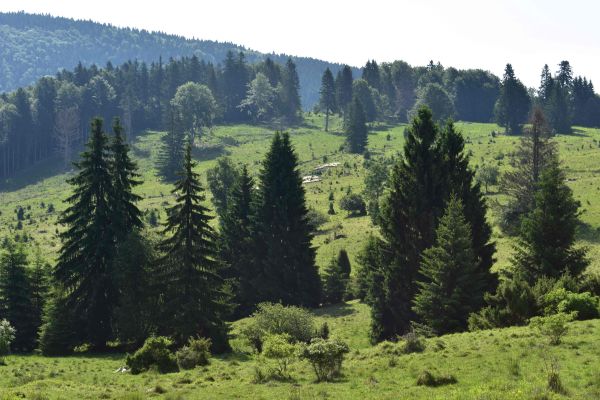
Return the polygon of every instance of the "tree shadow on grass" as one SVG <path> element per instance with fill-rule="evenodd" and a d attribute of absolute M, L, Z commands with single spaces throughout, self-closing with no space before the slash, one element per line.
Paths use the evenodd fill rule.
<path fill-rule="evenodd" d="M 36 163 L 29 167 L 16 173 L 12 177 L 4 179 L 0 179 L 0 192 L 7 191 L 16 191 L 28 186 L 36 184 L 44 180 L 65 172 L 62 160 L 58 157 L 51 157 L 49 159 Z"/>
<path fill-rule="evenodd" d="M 350 304 L 346 303 L 341 303 L 321 308 L 321 309 L 314 310 L 314 315 L 322 317 L 339 317 L 351 315 L 357 312 Z"/>
<path fill-rule="evenodd" d="M 583 240 L 591 243 L 596 244 L 600 243 L 600 229 L 592 227 L 589 223 L 579 223 L 577 230 L 577 237 L 579 240 Z"/>

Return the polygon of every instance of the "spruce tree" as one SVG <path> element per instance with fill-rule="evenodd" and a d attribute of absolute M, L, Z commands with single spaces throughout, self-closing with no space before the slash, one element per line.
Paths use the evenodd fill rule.
<path fill-rule="evenodd" d="M 517 167 L 503 174 L 500 179 L 499 186 L 499 191 L 508 197 L 507 203 L 500 205 L 501 213 L 500 227 L 508 234 L 516 234 L 520 226 L 522 217 L 530 212 L 534 206 L 534 199 L 539 183 L 542 171 L 548 166 L 557 161 L 557 150 L 555 144 L 551 141 L 549 128 L 546 122 L 544 114 L 540 107 L 535 107 L 530 122 L 530 128 L 526 130 L 514 154 L 513 164 Z"/>
<path fill-rule="evenodd" d="M 42 318 L 46 302 L 47 302 L 50 288 L 50 272 L 51 268 L 49 264 L 43 259 L 39 247 L 35 253 L 33 263 L 31 268 L 29 271 L 29 277 L 31 292 L 30 298 L 32 305 L 32 316 L 35 321 L 34 325 L 38 328 L 42 325 Z"/>
<path fill-rule="evenodd" d="M 474 173 L 469 167 L 469 158 L 464 151 L 464 140 L 451 122 L 442 130 L 434 123 L 429 109 L 421 107 L 408 129 L 403 159 L 399 160 L 393 168 L 388 184 L 389 190 L 382 202 L 379 220 L 382 236 L 376 268 L 370 271 L 367 279 L 370 285 L 367 298 L 372 310 L 372 340 L 377 341 L 408 333 L 413 321 L 419 321 L 412 308 L 412 303 L 418 289 L 416 281 L 420 279 L 419 267 L 423 251 L 434 244 L 436 227 L 446 207 L 446 203 L 453 192 L 465 206 L 465 218 L 472 228 L 471 239 L 478 262 L 477 273 L 483 287 L 469 306 L 475 309 L 483 303 L 483 290 L 494 290 L 497 284 L 496 276 L 490 272 L 495 246 L 490 242 L 491 230 L 485 218 L 487 208 L 479 185 L 474 182 Z"/>
<path fill-rule="evenodd" d="M 420 108 L 408 129 L 403 159 L 394 166 L 390 177 L 389 192 L 382 202 L 380 224 L 385 249 L 388 259 L 372 280 L 373 284 L 380 287 L 371 287 L 369 300 L 372 310 L 372 340 L 378 341 L 406 333 L 410 328 L 410 324 L 416 317 L 412 309 L 412 302 L 417 289 L 418 268 L 422 251 L 433 244 L 437 219 L 443 208 L 443 178 L 439 169 L 441 163 L 440 156 L 436 148 L 436 140 L 439 128 L 434 124 L 431 113 L 428 108 Z"/>
<path fill-rule="evenodd" d="M 353 96 L 353 78 L 352 69 L 348 65 L 344 65 L 341 69 L 336 76 L 335 84 L 336 92 L 336 103 L 338 107 L 338 111 L 341 113 L 345 113 L 352 100 Z"/>
<path fill-rule="evenodd" d="M 60 223 L 66 226 L 67 230 L 61 234 L 62 245 L 54 274 L 57 281 L 65 291 L 67 307 L 72 307 L 77 318 L 84 321 L 85 339 L 96 349 L 103 349 L 111 338 L 112 330 L 112 313 L 117 298 L 112 260 L 114 255 L 113 211 L 110 204 L 112 185 L 108 139 L 102 128 L 102 119 L 93 119 L 90 139 L 87 145 L 87 150 L 82 153 L 80 161 L 75 164 L 79 171 L 76 176 L 68 180 L 73 188 L 73 194 L 66 199 L 69 205 L 60 218 Z"/>
<path fill-rule="evenodd" d="M 31 287 L 29 277 L 27 271 L 27 258 L 22 246 L 9 241 L 4 253 L 0 256 L 0 314 L 2 318 L 7 319 L 16 330 L 16 338 L 12 345 L 13 349 L 20 352 L 26 352 L 35 349 L 37 331 L 38 327 L 31 298 Z"/>
<path fill-rule="evenodd" d="M 227 208 L 222 216 L 219 243 L 221 257 L 225 265 L 224 276 L 233 279 L 235 291 L 234 301 L 236 305 L 235 316 L 246 316 L 251 312 L 256 302 L 256 294 L 254 288 L 254 281 L 257 275 L 256 261 L 253 256 L 254 247 L 252 240 L 253 228 L 252 223 L 253 219 L 254 197 L 253 189 L 254 181 L 249 175 L 247 168 L 244 166 L 229 195 Z"/>
<path fill-rule="evenodd" d="M 335 112 L 336 108 L 335 87 L 334 79 L 332 74 L 329 68 L 327 68 L 324 73 L 322 77 L 320 92 L 319 109 L 323 112 L 325 112 L 325 130 L 327 133 L 329 126 L 329 118 L 330 114 Z"/>
<path fill-rule="evenodd" d="M 133 193 L 133 189 L 140 184 L 136 163 L 132 161 L 129 153 L 130 149 L 123 135 L 120 120 L 116 118 L 113 124 L 113 134 L 114 134 L 110 148 L 112 159 L 110 166 L 110 171 L 112 178 L 112 189 L 110 193 L 110 205 L 112 209 L 113 227 L 117 241 L 127 237 L 134 229 L 138 229 L 142 227 L 141 213 L 136 204 L 142 197 Z"/>
<path fill-rule="evenodd" d="M 184 147 L 184 141 L 185 135 L 177 118 L 171 111 L 169 128 L 162 139 L 162 146 L 159 157 L 158 167 L 161 177 L 168 181 L 172 181 L 176 179 L 178 170 L 179 172 L 182 166 Z"/>
<path fill-rule="evenodd" d="M 520 231 L 514 262 L 518 271 L 522 273 L 527 280 L 532 286 L 540 277 L 560 278 L 564 273 L 576 277 L 584 271 L 588 263 L 584 249 L 575 246 L 576 230 L 579 223 L 579 211 L 580 203 L 574 199 L 572 191 L 565 183 L 565 177 L 557 162 L 553 162 L 543 171 L 538 190 L 535 195 L 535 207 L 523 220 Z"/>
<path fill-rule="evenodd" d="M 335 257 L 331 259 L 329 264 L 325 270 L 325 274 L 323 280 L 323 301 L 328 304 L 333 304 L 340 303 L 344 298 L 346 292 L 347 282 L 348 281 L 343 272 L 341 266 Z"/>
<path fill-rule="evenodd" d="M 526 120 L 529 110 L 531 101 L 526 87 L 522 83 L 516 76 L 511 64 L 507 64 L 500 90 L 500 95 L 495 106 L 496 121 L 500 125 L 505 127 L 507 134 L 515 135 L 521 133 L 521 126 Z"/>
<path fill-rule="evenodd" d="M 312 237 L 310 224 L 307 219 L 307 211 L 304 189 L 298 167 L 298 161 L 287 133 L 276 133 L 263 163 L 260 175 L 260 188 L 255 226 L 257 240 L 256 247 L 259 252 L 257 258 L 261 265 L 261 272 L 257 280 L 260 285 L 257 289 L 261 301 L 281 302 L 285 304 L 313 307 L 320 303 L 320 280 L 315 261 L 315 251 L 311 244 Z"/>
<path fill-rule="evenodd" d="M 419 289 L 415 297 L 413 308 L 423 323 L 430 327 L 436 334 L 442 334 L 461 331 L 466 329 L 469 314 L 477 310 L 474 305 L 483 303 L 483 294 L 480 277 L 477 270 L 478 266 L 473 247 L 471 229 L 464 216 L 462 202 L 453 196 L 448 203 L 445 213 L 442 217 L 436 230 L 436 238 L 435 245 L 424 251 L 418 273 L 422 277 L 418 283 Z M 473 299 L 474 295 L 481 299 Z"/>
<path fill-rule="evenodd" d="M 361 154 L 365 151 L 368 141 L 368 130 L 366 124 L 366 117 L 362 105 L 358 99 L 359 98 L 354 98 L 350 106 L 346 121 L 346 141 L 350 152 Z"/>
<path fill-rule="evenodd" d="M 164 304 L 162 326 L 164 333 L 173 336 L 180 344 L 197 335 L 211 338 L 216 352 L 227 349 L 227 329 L 222 319 L 225 309 L 221 278 L 219 274 L 220 264 L 217 258 L 216 235 L 209 222 L 212 218 L 209 214 L 210 210 L 201 204 L 205 198 L 198 174 L 193 171 L 195 164 L 192 159 L 190 142 L 185 149 L 183 168 L 172 192 L 176 197 L 176 204 L 169 209 L 164 234 L 169 236 L 162 241 L 160 247 L 164 254 L 161 260 L 160 280 L 165 285 L 163 294 Z"/>
<path fill-rule="evenodd" d="M 299 92 L 300 85 L 295 63 L 294 63 L 291 58 L 287 60 L 282 76 L 281 88 L 280 97 L 281 95 L 282 112 L 283 116 L 291 123 L 296 123 L 300 121 L 301 117 L 301 102 Z"/>

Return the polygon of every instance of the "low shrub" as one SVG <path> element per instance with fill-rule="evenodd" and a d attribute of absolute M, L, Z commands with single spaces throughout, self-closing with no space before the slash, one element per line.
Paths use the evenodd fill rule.
<path fill-rule="evenodd" d="M 290 342 L 291 339 L 289 335 L 285 334 L 276 334 L 274 335 L 270 335 L 265 338 L 262 355 L 268 359 L 274 360 L 276 364 L 275 370 L 274 372 L 280 377 L 285 378 L 289 377 L 288 372 L 288 367 L 295 359 L 298 347 Z"/>
<path fill-rule="evenodd" d="M 402 348 L 402 352 L 406 354 L 415 353 L 419 353 L 424 351 L 426 347 L 425 341 L 420 335 L 413 331 L 401 337 L 404 343 Z"/>
<path fill-rule="evenodd" d="M 326 340 L 321 338 L 314 338 L 309 345 L 304 346 L 301 352 L 301 358 L 306 359 L 312 366 L 316 375 L 318 382 L 325 381 L 329 381 L 340 375 L 343 361 L 344 355 L 349 352 L 349 348 L 346 343 L 338 339 L 330 339 Z"/>
<path fill-rule="evenodd" d="M 567 314 L 576 313 L 576 318 L 579 320 L 583 320 L 594 319 L 600 317 L 600 313 L 599 309 L 600 299 L 588 292 L 582 293 L 569 293 L 567 297 L 558 304 L 558 312 Z"/>
<path fill-rule="evenodd" d="M 15 330 L 6 319 L 0 320 L 0 365 L 5 365 L 4 357 L 10 353 L 10 344 L 14 341 L 16 332 Z"/>
<path fill-rule="evenodd" d="M 358 194 L 351 193 L 346 195 L 340 200 L 339 204 L 341 209 L 346 211 L 352 216 L 359 216 L 366 215 L 366 205 L 364 199 Z"/>
<path fill-rule="evenodd" d="M 131 370 L 131 374 L 138 374 L 145 371 L 155 366 L 160 373 L 178 372 L 177 360 L 175 356 L 169 349 L 174 343 L 169 338 L 163 337 L 150 337 L 145 342 L 143 346 L 132 355 L 127 355 L 126 364 Z"/>
<path fill-rule="evenodd" d="M 282 304 L 264 303 L 260 303 L 256 311 L 250 319 L 245 327 L 241 328 L 241 334 L 254 349 L 260 353 L 263 349 L 263 344 L 266 336 L 276 334 L 285 334 L 289 335 L 290 341 L 294 343 L 302 342 L 307 343 L 311 340 L 315 332 L 314 323 L 314 318 L 307 310 L 293 306 L 283 306 Z"/>
<path fill-rule="evenodd" d="M 562 313 L 558 313 L 553 315 L 542 317 L 535 317 L 530 319 L 530 327 L 538 329 L 541 334 L 548 337 L 551 345 L 557 345 L 561 343 L 561 339 L 568 331 L 567 323 L 572 321 L 575 317 L 575 313 L 568 314 Z"/>
<path fill-rule="evenodd" d="M 545 367 L 547 375 L 547 385 L 549 390 L 555 393 L 560 394 L 566 394 L 566 391 L 562 383 L 560 376 L 560 367 L 557 360 L 554 357 L 545 362 Z"/>
<path fill-rule="evenodd" d="M 416 384 L 419 386 L 423 386 L 434 387 L 457 383 L 457 379 L 452 375 L 437 375 L 427 370 L 423 370 L 418 376 Z"/>
<path fill-rule="evenodd" d="M 187 345 L 184 346 L 176 352 L 177 365 L 182 369 L 186 370 L 195 368 L 197 366 L 201 366 L 208 365 L 211 354 L 210 349 L 212 344 L 210 339 L 204 338 L 190 338 Z"/>

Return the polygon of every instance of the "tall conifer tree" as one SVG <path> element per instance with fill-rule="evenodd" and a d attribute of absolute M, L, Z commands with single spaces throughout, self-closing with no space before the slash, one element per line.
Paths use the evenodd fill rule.
<path fill-rule="evenodd" d="M 74 192 L 67 200 L 69 204 L 60 219 L 60 223 L 68 227 L 61 235 L 63 241 L 57 265 L 54 272 L 56 279 L 66 291 L 67 303 L 74 308 L 74 313 L 85 322 L 86 339 L 97 349 L 103 349 L 111 338 L 112 328 L 112 312 L 117 298 L 112 265 L 114 250 L 113 211 L 110 204 L 110 197 L 112 190 L 112 178 L 110 172 L 110 160 L 108 140 L 102 129 L 102 119 L 93 119 L 90 139 L 87 145 L 87 150 L 81 154 L 81 160 L 75 164 L 79 171 L 77 175 L 69 180 Z"/>
<path fill-rule="evenodd" d="M 330 114 L 335 112 L 336 108 L 335 87 L 334 79 L 332 74 L 329 68 L 327 68 L 324 73 L 322 77 L 320 92 L 319 108 L 323 112 L 325 112 L 325 130 L 327 133 L 329 126 L 329 118 Z"/>
<path fill-rule="evenodd" d="M 345 122 L 346 126 L 346 141 L 350 152 L 361 154 L 365 151 L 368 141 L 368 132 L 365 114 L 361 102 L 355 97 L 352 102 Z"/>
<path fill-rule="evenodd" d="M 228 202 L 229 203 L 221 219 L 220 246 L 220 253 L 224 263 L 227 268 L 224 272 L 224 276 L 234 280 L 236 309 L 235 313 L 237 316 L 248 315 L 252 310 L 256 302 L 256 294 L 254 288 L 254 281 L 257 276 L 256 261 L 253 256 L 254 250 L 252 239 L 253 229 L 252 224 L 253 218 L 254 196 L 253 192 L 254 180 L 249 176 L 248 169 L 244 166 L 231 191 Z"/>
<path fill-rule="evenodd" d="M 348 65 L 344 65 L 342 69 L 338 73 L 335 81 L 336 91 L 336 103 L 340 112 L 345 113 L 352 100 L 353 96 L 353 77 L 352 70 Z"/>
<path fill-rule="evenodd" d="M 441 334 L 465 330 L 467 326 L 467 320 L 470 313 L 478 310 L 477 305 L 483 303 L 483 292 L 482 283 L 477 271 L 478 267 L 476 257 L 473 249 L 471 229 L 464 216 L 462 202 L 453 196 L 448 203 L 445 213 L 440 220 L 436 233 L 435 245 L 425 250 L 419 271 L 422 277 L 418 283 L 419 289 L 414 301 L 414 311 L 421 317 L 421 321 L 427 325 L 437 334 Z"/>
<path fill-rule="evenodd" d="M 134 187 L 140 185 L 139 176 L 136 163 L 132 161 L 129 152 L 129 148 L 122 131 L 122 127 L 118 118 L 115 118 L 113 125 L 113 136 L 110 148 L 112 159 L 110 166 L 113 184 L 110 201 L 110 205 L 113 210 L 113 227 L 115 234 L 117 240 L 121 240 L 134 230 L 142 227 L 141 213 L 136 204 L 142 197 L 133 193 Z"/>
<path fill-rule="evenodd" d="M 164 314 L 162 330 L 167 334 L 174 336 L 179 343 L 184 343 L 188 338 L 200 335 L 212 339 L 215 350 L 220 351 L 227 349 L 227 330 L 222 318 L 225 309 L 221 278 L 219 274 L 220 264 L 217 259 L 216 236 L 210 222 L 209 209 L 201 204 L 205 200 L 204 191 L 199 180 L 199 175 L 193 171 L 195 166 L 191 154 L 191 144 L 187 143 L 185 151 L 183 168 L 172 192 L 176 197 L 176 204 L 169 209 L 164 234 L 169 235 L 160 245 L 165 254 L 161 261 L 160 280 L 165 284 L 164 297 Z"/>
<path fill-rule="evenodd" d="M 588 263 L 584 249 L 575 246 L 576 230 L 579 223 L 579 202 L 574 199 L 572 191 L 565 183 L 565 177 L 557 162 L 553 162 L 543 171 L 539 185 L 539 189 L 535 194 L 535 207 L 522 221 L 517 249 L 514 259 L 517 269 L 532 286 L 540 277 L 560 278 L 565 272 L 573 276 L 577 276 L 584 271 Z"/>
<path fill-rule="evenodd" d="M 260 300 L 312 307 L 318 305 L 320 300 L 320 280 L 315 261 L 315 251 L 311 244 L 312 237 L 310 225 L 308 221 L 304 190 L 298 169 L 298 161 L 287 133 L 276 133 L 263 163 L 260 178 L 259 202 L 255 224 L 257 231 L 259 258 L 262 270 L 259 278 L 260 286 L 257 290 L 260 294 Z"/>
<path fill-rule="evenodd" d="M 16 330 L 16 338 L 11 347 L 20 352 L 33 350 L 36 343 L 36 337 L 38 326 L 31 299 L 31 287 L 29 277 L 27 273 L 27 258 L 22 246 L 9 241 L 5 251 L 0 257 L 0 314 L 3 318 L 7 319 Z"/>

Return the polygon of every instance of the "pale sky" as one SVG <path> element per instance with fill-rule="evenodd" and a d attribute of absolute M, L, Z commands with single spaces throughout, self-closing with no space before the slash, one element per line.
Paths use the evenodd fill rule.
<path fill-rule="evenodd" d="M 425 65 L 430 59 L 459 68 L 484 68 L 501 76 L 506 63 L 511 61 L 518 76 L 529 86 L 538 87 L 541 68 L 546 63 L 555 71 L 559 62 L 565 59 L 570 61 L 575 73 L 592 79 L 600 90 L 600 1 L 596 0 L 347 0 L 211 0 L 147 0 L 143 1 L 113 0 L 92 1 L 76 0 L 0 0 L 0 11 L 23 11 L 99 21 L 117 25 L 156 30 L 195 38 L 234 42 L 255 50 L 311 57 L 358 66 L 363 66 L 368 58 L 379 62 L 402 59 L 413 65 Z"/>

